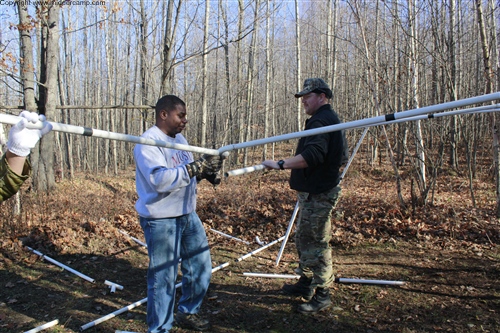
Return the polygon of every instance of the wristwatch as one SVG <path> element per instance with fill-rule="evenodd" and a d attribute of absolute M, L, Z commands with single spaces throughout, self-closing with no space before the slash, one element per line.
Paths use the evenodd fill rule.
<path fill-rule="evenodd" d="M 277 163 L 280 169 L 280 170 L 284 170 L 284 165 L 285 161 L 283 160 L 279 160 Z"/>

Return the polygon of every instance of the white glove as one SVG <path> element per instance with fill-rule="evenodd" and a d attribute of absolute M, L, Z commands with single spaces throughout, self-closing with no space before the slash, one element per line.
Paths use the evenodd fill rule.
<path fill-rule="evenodd" d="M 52 125 L 46 121 L 42 129 L 30 129 L 26 128 L 28 122 L 35 123 L 39 121 L 45 122 L 46 119 L 44 115 L 38 115 L 36 112 L 22 111 L 20 115 L 21 118 L 19 122 L 10 129 L 7 145 L 9 151 L 18 156 L 25 156 L 29 155 L 31 149 L 34 148 L 41 137 L 52 130 Z"/>

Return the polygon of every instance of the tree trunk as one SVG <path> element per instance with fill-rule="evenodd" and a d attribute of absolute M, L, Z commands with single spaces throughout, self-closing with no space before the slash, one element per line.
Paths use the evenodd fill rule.
<path fill-rule="evenodd" d="M 493 87 L 492 83 L 491 62 L 489 50 L 490 49 L 486 35 L 486 31 L 482 7 L 481 0 L 476 0 L 476 5 L 480 37 L 482 49 L 484 70 L 485 86 L 485 94 L 491 93 Z M 492 128 L 493 140 L 493 158 L 495 167 L 496 189 L 496 200 L 497 204 L 496 213 L 496 217 L 500 219 L 500 177 L 499 156 L 500 154 L 498 126 L 493 113 L 489 113 Z"/>
<path fill-rule="evenodd" d="M 256 0 L 255 5 L 254 18 L 253 22 L 254 26 L 254 31 L 252 34 L 252 39 L 248 59 L 248 67 L 246 83 L 247 83 L 246 96 L 246 109 L 247 117 L 246 130 L 245 141 L 248 141 L 252 139 L 252 130 L 254 110 L 253 109 L 254 80 L 255 72 L 255 61 L 257 50 L 257 41 L 259 37 L 259 31 L 258 12 L 260 5 L 260 0 Z M 244 165 L 248 165 L 248 152 L 246 148 L 244 150 Z"/>
<path fill-rule="evenodd" d="M 270 25 L 270 19 L 271 15 L 270 6 L 270 0 L 267 0 L 266 3 L 267 7 L 266 22 L 266 52 L 265 69 L 266 73 L 265 86 L 265 95 L 264 118 L 264 136 L 266 139 L 269 135 L 269 116 L 270 112 L 271 84 L 271 70 L 272 66 L 271 63 L 270 40 L 272 33 Z M 263 160 L 267 160 L 267 145 L 264 145 L 263 150 Z"/>
<path fill-rule="evenodd" d="M 208 110 L 207 106 L 208 94 L 208 55 L 207 53 L 208 49 L 209 29 L 210 7 L 210 1 L 205 1 L 205 23 L 203 43 L 203 50 L 202 61 L 203 65 L 202 72 L 202 101 L 201 113 L 200 132 L 200 140 L 199 145 L 202 147 L 206 147 L 207 126 Z M 212 134 L 215 135 L 215 133 Z"/>
<path fill-rule="evenodd" d="M 48 7 L 48 12 L 41 12 L 47 15 L 42 30 L 42 46 L 41 81 L 44 86 L 40 86 L 40 92 L 39 101 L 41 106 L 44 110 L 47 119 L 55 119 L 56 107 L 58 101 L 57 76 L 59 44 L 59 5 L 53 4 Z M 35 189 L 43 191 L 49 191 L 55 187 L 54 164 L 54 135 L 52 131 L 43 138 L 46 140 L 41 140 L 38 148 L 32 156 L 33 160 L 33 185 Z"/>

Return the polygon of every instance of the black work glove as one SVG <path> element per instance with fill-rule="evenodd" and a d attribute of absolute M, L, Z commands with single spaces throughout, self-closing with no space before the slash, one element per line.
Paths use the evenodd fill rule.
<path fill-rule="evenodd" d="M 207 175 L 206 177 L 207 181 L 209 181 L 215 187 L 221 183 L 221 179 L 220 174 L 219 172 L 216 173 Z"/>
<path fill-rule="evenodd" d="M 222 163 L 220 156 L 217 156 L 204 154 L 201 158 L 186 165 L 186 168 L 190 177 L 190 178 L 195 177 L 200 180 L 206 178 L 210 175 L 217 173 L 221 169 Z"/>

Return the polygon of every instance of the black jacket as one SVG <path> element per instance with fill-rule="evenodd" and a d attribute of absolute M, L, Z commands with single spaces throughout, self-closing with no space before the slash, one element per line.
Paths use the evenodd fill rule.
<path fill-rule="evenodd" d="M 309 166 L 304 169 L 295 169 L 291 170 L 290 187 L 295 190 L 315 194 L 323 193 L 337 186 L 339 182 L 339 169 L 341 164 L 343 149 L 343 139 L 341 131 L 335 131 L 301 138 L 298 143 L 296 155 L 301 154 Z M 315 114 L 306 120 L 305 130 L 328 126 L 340 123 L 340 119 L 332 109 L 330 103 L 320 107 Z"/>

